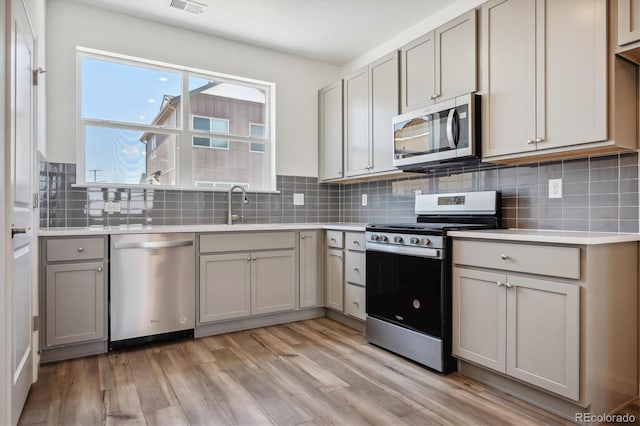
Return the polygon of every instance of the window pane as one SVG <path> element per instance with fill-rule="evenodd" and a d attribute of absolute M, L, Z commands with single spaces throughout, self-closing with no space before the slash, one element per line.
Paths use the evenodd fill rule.
<path fill-rule="evenodd" d="M 197 137 L 193 137 L 193 146 L 199 146 L 206 147 L 210 147 L 210 138 Z"/>
<path fill-rule="evenodd" d="M 89 183 L 96 182 L 132 184 L 160 184 L 171 185 L 175 184 L 175 157 L 177 141 L 177 136 L 165 134 L 109 128 L 96 126 L 85 126 L 85 181 Z"/>
<path fill-rule="evenodd" d="M 212 138 L 211 141 L 211 146 L 215 148 L 229 149 L 229 140 L 227 139 L 222 139 Z"/>
<path fill-rule="evenodd" d="M 181 91 L 181 75 L 176 72 L 171 72 L 95 58 L 83 57 L 81 61 L 81 118 L 89 118 L 132 123 L 160 125 L 173 128 L 180 127 L 180 110 L 179 102 Z"/>
<path fill-rule="evenodd" d="M 212 117 L 212 131 L 241 136 L 250 136 L 250 123 L 264 125 L 266 113 L 266 91 L 252 86 L 213 80 L 189 76 L 190 106 L 192 116 Z"/>
<path fill-rule="evenodd" d="M 229 121 L 224 119 L 212 118 L 211 121 L 211 131 L 214 132 L 225 133 L 229 133 Z"/>
<path fill-rule="evenodd" d="M 265 126 L 261 124 L 250 123 L 250 136 L 252 137 L 264 139 L 265 137 Z"/>
<path fill-rule="evenodd" d="M 193 119 L 193 128 L 194 130 L 207 131 L 207 132 L 211 130 L 211 125 L 210 127 L 211 120 L 208 118 L 194 116 Z"/>
<path fill-rule="evenodd" d="M 261 143 L 257 143 L 251 142 L 250 145 L 250 150 L 253 152 L 265 152 L 265 145 Z"/>

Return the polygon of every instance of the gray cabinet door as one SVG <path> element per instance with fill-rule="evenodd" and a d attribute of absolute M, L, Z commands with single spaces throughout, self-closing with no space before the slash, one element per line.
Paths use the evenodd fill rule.
<path fill-rule="evenodd" d="M 561 0 L 545 1 L 537 0 L 537 15 L 545 18 L 538 19 L 537 54 L 537 101 L 536 132 L 536 150 L 555 148 L 585 143 L 603 141 L 607 140 L 608 117 L 607 110 L 607 3 L 602 0 Z"/>
<path fill-rule="evenodd" d="M 368 173 L 370 168 L 369 133 L 369 86 L 368 67 L 365 67 L 344 78 L 344 153 L 345 177 L 354 176 Z"/>
<path fill-rule="evenodd" d="M 252 284 L 251 288 L 252 298 L 252 314 L 262 314 L 296 309 L 296 279 L 295 250 L 279 250 L 277 251 L 253 252 L 251 266 Z"/>
<path fill-rule="evenodd" d="M 106 328 L 105 295 L 106 291 L 105 280 L 104 262 L 88 262 L 67 264 L 47 265 L 46 270 L 46 346 L 53 346 L 97 340 L 104 340 L 106 336 Z"/>
<path fill-rule="evenodd" d="M 343 308 L 344 280 L 344 262 L 342 250 L 328 249 L 326 256 L 325 286 L 326 302 L 326 307 L 342 312 Z"/>
<path fill-rule="evenodd" d="M 482 40 L 482 126 L 482 156 L 487 157 L 531 151 L 535 150 L 536 120 L 536 2 L 515 0 L 490 0 L 482 6 L 481 12 Z"/>
<path fill-rule="evenodd" d="M 300 282 L 299 287 L 300 308 L 313 307 L 322 305 L 321 265 L 320 258 L 321 251 L 320 246 L 320 236 L 323 231 L 306 231 L 300 233 L 299 266 L 299 270 Z"/>
<path fill-rule="evenodd" d="M 435 32 L 432 31 L 425 35 L 404 46 L 401 50 L 401 106 L 402 112 L 407 112 L 422 106 L 428 105 L 433 103 L 433 97 L 435 93 Z"/>
<path fill-rule="evenodd" d="M 435 90 L 436 102 L 444 101 L 458 96 L 476 91 L 477 83 L 476 10 L 474 9 L 436 29 L 435 34 Z"/>
<path fill-rule="evenodd" d="M 506 374 L 574 400 L 579 400 L 580 343 L 580 330 L 579 285 L 561 283 L 545 280 L 509 275 L 505 286 L 507 297 L 507 353 Z"/>
<path fill-rule="evenodd" d="M 199 309 L 199 322 L 203 323 L 227 319 L 243 317 L 251 315 L 251 253 L 221 254 L 200 256 Z"/>
<path fill-rule="evenodd" d="M 621 46 L 635 42 L 640 40 L 640 0 L 617 0 L 617 19 L 618 41 L 618 45 Z"/>
<path fill-rule="evenodd" d="M 452 352 L 455 356 L 495 370 L 504 373 L 506 364 L 506 294 L 505 289 L 506 275 L 503 274 L 453 267 L 452 296 L 453 306 L 452 331 L 453 343 Z"/>
<path fill-rule="evenodd" d="M 370 117 L 371 145 L 370 172 L 382 172 L 394 170 L 393 164 L 394 150 L 393 133 L 391 121 L 394 116 L 398 114 L 399 110 L 399 56 L 397 50 L 373 63 L 369 66 L 370 90 Z"/>
<path fill-rule="evenodd" d="M 324 88 L 319 91 L 319 157 L 320 163 L 319 168 L 320 180 L 338 179 L 343 177 L 343 97 L 342 80 L 337 82 Z"/>

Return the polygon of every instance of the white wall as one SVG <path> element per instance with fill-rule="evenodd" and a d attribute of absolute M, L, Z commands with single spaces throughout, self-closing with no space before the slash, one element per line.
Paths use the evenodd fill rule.
<path fill-rule="evenodd" d="M 470 10 L 475 8 L 488 0 L 459 0 L 454 3 L 390 39 L 380 45 L 341 67 L 341 76 L 350 73 L 370 63 L 392 51 L 398 49 L 404 45 L 427 33 Z"/>
<path fill-rule="evenodd" d="M 82 46 L 170 63 L 268 81 L 276 82 L 276 102 L 277 174 L 317 177 L 317 122 L 317 89 L 338 77 L 338 68 L 331 65 L 198 33 L 63 0 L 47 0 L 47 7 L 47 137 L 47 160 L 54 162 L 76 162 L 75 47 Z"/>

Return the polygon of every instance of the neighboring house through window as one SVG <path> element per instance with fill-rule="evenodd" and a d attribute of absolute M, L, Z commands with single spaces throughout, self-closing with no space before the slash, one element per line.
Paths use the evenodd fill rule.
<path fill-rule="evenodd" d="M 80 95 L 78 155 L 79 183 L 98 183 L 124 185 L 144 184 L 189 187 L 208 187 L 225 189 L 238 182 L 251 190 L 275 190 L 275 156 L 273 132 L 274 84 L 154 62 L 80 48 L 78 52 L 79 79 L 78 86 Z"/>

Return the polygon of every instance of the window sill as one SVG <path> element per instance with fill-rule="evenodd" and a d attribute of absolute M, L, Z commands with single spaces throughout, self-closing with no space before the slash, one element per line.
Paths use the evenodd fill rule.
<path fill-rule="evenodd" d="M 98 183 L 80 183 L 71 185 L 72 188 L 107 188 L 128 189 L 151 190 L 167 190 L 182 191 L 205 192 L 219 192 L 226 193 L 230 190 L 227 188 L 195 187 L 185 186 L 161 185 L 120 184 Z M 246 189 L 246 193 L 254 193 L 277 194 L 281 193 L 281 191 L 275 190 L 264 190 Z"/>

